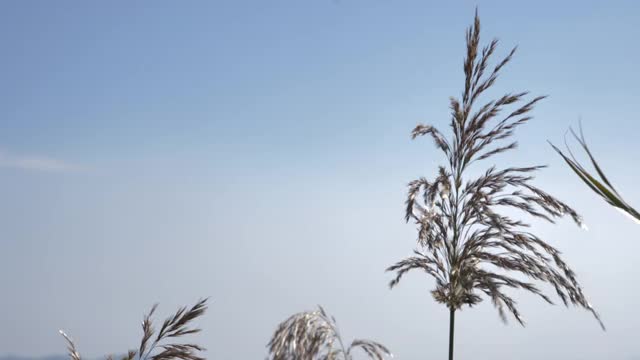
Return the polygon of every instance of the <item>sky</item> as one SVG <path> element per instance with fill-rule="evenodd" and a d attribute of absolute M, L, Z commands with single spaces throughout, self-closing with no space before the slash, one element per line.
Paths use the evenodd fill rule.
<path fill-rule="evenodd" d="M 398 359 L 439 359 L 447 354 L 448 312 L 429 296 L 433 281 L 420 273 L 409 274 L 397 288 L 389 291 L 386 267 L 411 254 L 416 245 L 415 226 L 403 222 L 406 183 L 420 176 L 432 177 L 443 158 L 427 139 L 410 140 L 410 132 L 417 123 L 429 123 L 449 132 L 448 97 L 460 95 L 463 85 L 464 32 L 478 5 L 484 41 L 498 36 L 500 56 L 517 44 L 519 49 L 495 87 L 497 93 L 523 90 L 550 95 L 534 111 L 535 119 L 518 132 L 519 149 L 496 159 L 498 166 L 548 164 L 535 183 L 577 208 L 590 228 L 585 232 L 566 219 L 555 225 L 536 224 L 534 230 L 563 252 L 607 326 L 607 333 L 582 309 L 548 305 L 525 293 L 515 293 L 528 326 L 502 323 L 488 300 L 457 315 L 456 354 L 459 359 L 639 359 L 640 291 L 637 287 L 640 228 L 592 194 L 554 153 L 547 140 L 561 145 L 566 131 L 581 119 L 587 141 L 618 189 L 630 203 L 640 207 L 638 159 L 633 152 L 640 129 L 637 108 L 640 98 L 639 2 L 543 1 L 521 3 L 482 1 L 437 2 L 372 0 L 131 2 L 114 0 L 106 2 L 68 1 L 0 1 L 0 339 L 0 354 L 36 356 L 64 353 L 65 345 L 57 330 L 62 328 L 75 339 L 82 354 L 92 358 L 137 347 L 142 316 L 157 301 L 161 318 L 202 297 L 211 297 L 210 309 L 198 324 L 204 331 L 196 337 L 211 359 L 264 359 L 268 340 L 279 322 L 294 313 L 323 305 L 337 320 L 345 339 L 370 338 L 386 344 Z"/>

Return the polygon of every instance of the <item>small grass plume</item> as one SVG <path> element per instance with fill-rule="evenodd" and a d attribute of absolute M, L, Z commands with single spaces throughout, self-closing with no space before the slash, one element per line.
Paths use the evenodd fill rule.
<path fill-rule="evenodd" d="M 550 142 L 549 143 L 553 148 L 565 161 L 569 166 L 587 186 L 597 194 L 609 204 L 620 211 L 624 214 L 632 219 L 637 223 L 640 223 L 640 213 L 628 204 L 620 195 L 609 181 L 592 154 L 584 138 L 581 125 L 580 126 L 579 137 L 571 127 L 570 132 L 584 150 L 594 168 L 597 175 L 589 172 L 577 161 L 570 149 L 565 138 L 565 144 L 569 156 L 565 155 L 562 151 Z"/>
<path fill-rule="evenodd" d="M 171 360 L 175 359 L 186 360 L 204 360 L 204 358 L 198 356 L 198 352 L 206 350 L 195 344 L 176 342 L 167 342 L 173 338 L 177 338 L 196 333 L 201 329 L 191 327 L 191 322 L 195 319 L 203 315 L 207 308 L 207 298 L 199 301 L 190 308 L 182 307 L 172 316 L 168 317 L 163 323 L 159 331 L 156 334 L 151 318 L 157 308 L 157 304 L 153 306 L 149 313 L 144 318 L 142 324 L 143 335 L 138 350 L 130 350 L 121 360 Z M 64 337 L 68 345 L 68 352 L 71 360 L 82 360 L 74 342 L 64 331 L 60 330 L 60 334 Z M 107 360 L 113 360 L 110 355 Z"/>
<path fill-rule="evenodd" d="M 386 347 L 376 342 L 368 340 L 355 340 L 346 348 L 334 318 L 329 316 L 320 305 L 317 311 L 308 311 L 295 314 L 279 324 L 272 338 L 267 346 L 269 350 L 269 359 L 276 360 L 352 360 L 352 351 L 359 348 L 372 359 L 381 360 L 392 355 Z"/>
<path fill-rule="evenodd" d="M 414 255 L 391 266 L 386 270 L 395 272 L 395 277 L 390 283 L 390 287 L 395 287 L 406 273 L 413 270 L 420 270 L 434 278 L 436 287 L 430 292 L 436 301 L 448 307 L 450 314 L 449 359 L 453 359 L 453 347 L 455 312 L 465 306 L 475 306 L 483 300 L 483 295 L 491 300 L 503 321 L 507 321 L 506 313 L 510 313 L 523 326 L 524 320 L 518 309 L 516 301 L 504 290 L 519 289 L 532 293 L 551 304 L 551 298 L 540 290 L 536 284 L 513 277 L 510 272 L 535 281 L 549 284 L 563 303 L 576 305 L 589 310 L 605 329 L 597 314 L 585 296 L 573 270 L 562 260 L 560 251 L 531 232 L 525 222 L 502 215 L 500 209 L 515 209 L 527 215 L 553 223 L 558 217 L 569 216 L 579 225 L 583 225 L 581 218 L 572 208 L 532 183 L 534 173 L 546 166 L 516 166 L 499 169 L 494 165 L 488 166 L 481 176 L 473 178 L 465 174 L 470 165 L 493 159 L 497 155 L 516 149 L 517 141 L 511 140 L 515 130 L 532 119 L 530 112 L 545 96 L 539 96 L 526 100 L 528 92 L 509 93 L 478 106 L 481 95 L 495 84 L 501 70 L 513 58 L 516 47 L 490 69 L 490 59 L 496 50 L 498 41 L 494 39 L 486 46 L 480 49 L 480 20 L 476 11 L 474 23 L 466 32 L 466 56 L 463 63 L 465 82 L 461 99 L 450 98 L 452 136 L 448 137 L 433 126 L 420 124 L 412 132 L 412 138 L 429 135 L 446 159 L 446 165 L 440 166 L 434 179 L 420 178 L 409 183 L 406 204 L 406 221 L 414 220 L 417 225 L 419 250 Z M 510 106 L 515 106 L 505 115 L 500 115 Z"/>

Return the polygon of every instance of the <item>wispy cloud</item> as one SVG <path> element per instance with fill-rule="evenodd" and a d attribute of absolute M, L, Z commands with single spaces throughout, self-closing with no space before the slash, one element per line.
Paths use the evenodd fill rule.
<path fill-rule="evenodd" d="M 0 150 L 0 167 L 7 168 L 14 168 L 26 170 L 37 171 L 55 172 L 75 170 L 79 168 L 77 165 L 61 160 L 45 156 L 33 155 L 27 155 L 15 154 Z"/>

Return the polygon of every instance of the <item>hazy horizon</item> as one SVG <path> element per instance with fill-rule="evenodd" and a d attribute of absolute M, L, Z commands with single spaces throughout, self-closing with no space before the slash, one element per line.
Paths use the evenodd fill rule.
<path fill-rule="evenodd" d="M 640 291 L 633 286 L 639 276 L 640 228 L 596 197 L 565 165 L 546 140 L 562 146 L 564 133 L 581 119 L 586 139 L 615 186 L 632 205 L 640 206 L 637 184 L 640 162 L 636 156 L 640 97 L 639 2 L 542 2 L 513 5 L 489 1 L 457 2 L 323 0 L 311 2 L 267 1 L 168 2 L 7 1 L 0 3 L 2 58 L 0 90 L 0 280 L 0 354 L 41 356 L 66 352 L 59 328 L 69 332 L 86 358 L 122 353 L 138 344 L 142 317 L 157 301 L 159 320 L 202 297 L 212 297 L 208 312 L 197 323 L 204 331 L 195 338 L 207 349 L 206 358 L 262 359 L 275 326 L 293 313 L 322 306 L 335 316 L 346 339 L 371 338 L 386 344 L 398 359 L 443 359 L 447 352 L 448 312 L 431 298 L 432 280 L 418 272 L 408 275 L 398 288 L 389 291 L 386 267 L 412 253 L 416 243 L 416 227 L 403 221 L 406 183 L 420 176 L 433 177 L 443 158 L 428 139 L 410 140 L 410 132 L 418 122 L 432 124 L 449 134 L 449 96 L 459 96 L 463 88 L 464 33 L 478 4 L 484 42 L 499 37 L 498 57 L 517 44 L 518 51 L 491 94 L 524 90 L 551 95 L 533 111 L 534 119 L 515 134 L 520 148 L 495 160 L 502 165 L 548 164 L 534 182 L 575 207 L 584 217 L 588 232 L 565 219 L 554 225 L 535 223 L 535 231 L 562 251 L 607 326 L 607 333 L 582 308 L 551 306 L 524 292 L 513 292 L 528 325 L 523 329 L 512 319 L 504 326 L 489 300 L 457 314 L 456 353 L 457 359 L 561 359 L 569 360 L 632 359 L 640 356 L 636 338 L 640 331 Z"/>

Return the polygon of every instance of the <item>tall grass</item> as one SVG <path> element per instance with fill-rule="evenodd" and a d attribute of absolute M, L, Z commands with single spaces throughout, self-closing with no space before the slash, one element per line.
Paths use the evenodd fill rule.
<path fill-rule="evenodd" d="M 481 95 L 495 84 L 501 71 L 513 58 L 516 47 L 491 68 L 489 64 L 499 41 L 495 39 L 480 49 L 480 20 L 476 11 L 474 22 L 466 33 L 466 54 L 463 64 L 465 80 L 461 99 L 450 98 L 452 135 L 448 136 L 433 126 L 420 124 L 412 131 L 412 138 L 427 136 L 431 138 L 446 161 L 431 181 L 424 177 L 409 182 L 405 216 L 407 221 L 413 220 L 417 224 L 419 250 L 414 250 L 414 255 L 389 267 L 387 271 L 395 272 L 395 277 L 390 283 L 391 288 L 395 287 L 406 273 L 413 270 L 420 270 L 435 279 L 435 287 L 431 293 L 435 301 L 446 306 L 449 311 L 449 359 L 453 360 L 455 313 L 465 306 L 474 306 L 483 301 L 483 296 L 491 300 L 503 321 L 507 321 L 506 313 L 510 313 L 521 325 L 525 324 L 516 302 L 505 289 L 517 289 L 532 293 L 548 303 L 553 303 L 550 297 L 541 291 L 533 281 L 550 284 L 563 303 L 576 305 L 589 310 L 605 329 L 597 314 L 583 293 L 575 274 L 562 258 L 558 250 L 532 232 L 524 221 L 502 215 L 500 211 L 509 208 L 519 210 L 522 214 L 545 220 L 552 223 L 558 218 L 568 216 L 581 226 L 581 218 L 574 209 L 533 184 L 533 174 L 546 166 L 518 166 L 499 168 L 488 162 L 503 153 L 517 149 L 517 142 L 513 139 L 514 131 L 532 119 L 531 110 L 546 96 L 537 96 L 526 100 L 528 91 L 507 94 L 479 105 Z M 473 164 L 485 164 L 485 171 L 481 176 L 473 178 L 465 174 Z M 530 281 L 521 281 L 510 273 L 524 275 Z M 501 114 L 513 106 L 505 115 Z"/>
<path fill-rule="evenodd" d="M 587 155 L 591 163 L 595 170 L 595 173 L 587 171 L 585 167 L 578 162 L 565 141 L 568 155 L 567 155 L 554 145 L 550 143 L 553 148 L 564 160 L 567 164 L 582 181 L 593 191 L 609 204 L 637 223 L 640 223 L 640 213 L 628 204 L 617 191 L 608 179 L 591 152 L 584 138 L 581 125 L 579 137 L 574 130 L 570 129 L 571 133 Z"/>
<path fill-rule="evenodd" d="M 372 359 L 381 360 L 386 357 L 392 356 L 389 350 L 383 345 L 375 341 L 358 339 L 354 340 L 347 347 L 341 336 L 334 317 L 328 315 L 320 305 L 317 311 L 307 311 L 295 314 L 279 324 L 268 345 L 269 351 L 269 358 L 273 360 L 352 360 L 354 350 L 359 349 Z"/>
<path fill-rule="evenodd" d="M 154 328 L 153 323 L 151 318 L 157 308 L 157 304 L 152 307 L 150 311 L 144 318 L 142 324 L 143 335 L 137 350 L 130 350 L 120 359 L 125 360 L 172 360 L 176 359 L 185 360 L 205 360 L 198 354 L 206 349 L 196 344 L 181 342 L 175 342 L 182 337 L 200 332 L 200 329 L 191 327 L 191 323 L 197 318 L 203 315 L 207 308 L 207 298 L 199 301 L 190 308 L 184 307 L 180 308 L 174 315 L 165 319 L 157 333 Z M 82 360 L 81 356 L 77 349 L 74 341 L 62 330 L 59 331 L 66 341 L 68 346 L 68 352 L 71 360 Z M 113 360 L 112 355 L 107 358 Z"/>

